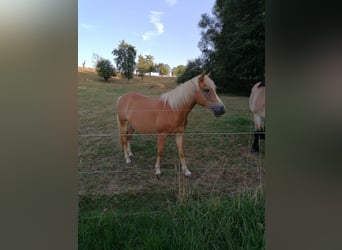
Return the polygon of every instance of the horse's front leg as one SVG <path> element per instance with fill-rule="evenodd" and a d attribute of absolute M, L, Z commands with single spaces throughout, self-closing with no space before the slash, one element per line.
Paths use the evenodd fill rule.
<path fill-rule="evenodd" d="M 176 136 L 176 142 L 178 150 L 181 163 L 182 169 L 183 173 L 184 171 L 185 176 L 189 177 L 191 176 L 191 172 L 188 169 L 186 165 L 184 150 L 183 145 L 183 133 L 177 133 Z"/>
<path fill-rule="evenodd" d="M 164 146 L 167 138 L 167 134 L 159 134 L 158 137 L 157 154 L 157 160 L 155 166 L 155 173 L 156 175 L 160 175 L 161 174 L 160 165 L 160 161 L 163 151 Z"/>

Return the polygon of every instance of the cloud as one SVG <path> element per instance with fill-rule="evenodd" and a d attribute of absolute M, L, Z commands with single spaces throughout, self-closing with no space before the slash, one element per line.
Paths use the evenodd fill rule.
<path fill-rule="evenodd" d="M 145 41 L 149 40 L 154 36 L 156 36 L 156 32 L 154 31 L 148 31 L 150 32 L 145 32 L 142 36 L 143 40 L 145 40 Z"/>
<path fill-rule="evenodd" d="M 81 22 L 80 27 L 87 30 L 91 30 L 95 29 L 96 26 L 94 25 L 83 23 L 82 24 Z"/>
<path fill-rule="evenodd" d="M 163 33 L 164 33 L 164 26 L 161 22 L 160 20 L 162 15 L 163 15 L 163 12 L 154 11 L 150 11 L 150 23 L 151 23 L 155 26 L 156 30 L 150 31 L 145 32 L 142 36 L 143 40 L 150 40 L 152 37 L 160 35 Z"/>
<path fill-rule="evenodd" d="M 165 0 L 165 1 L 168 5 L 173 6 L 177 3 L 177 0 Z"/>
<path fill-rule="evenodd" d="M 163 13 L 164 12 L 151 11 L 150 18 L 150 23 L 154 24 L 156 26 L 158 34 L 159 33 L 163 33 L 164 31 L 164 25 L 160 22 L 160 18 Z"/>

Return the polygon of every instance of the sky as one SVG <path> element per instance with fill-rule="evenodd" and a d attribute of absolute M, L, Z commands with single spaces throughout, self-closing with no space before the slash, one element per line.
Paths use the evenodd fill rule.
<path fill-rule="evenodd" d="M 181 65 L 186 65 L 187 61 L 198 57 L 202 54 L 198 48 L 198 43 L 201 37 L 198 23 L 203 13 L 207 13 L 211 15 L 215 0 L 204 0 L 202 1 L 194 0 L 113 0 L 78 0 L 78 65 L 82 66 L 83 61 L 86 61 L 85 67 L 93 67 L 92 57 L 94 52 L 102 57 L 111 61 L 116 68 L 112 51 L 117 48 L 122 40 L 136 48 L 137 52 L 136 62 L 139 55 L 152 55 L 154 59 L 154 63 L 161 63 L 168 64 L 171 68 Z"/>

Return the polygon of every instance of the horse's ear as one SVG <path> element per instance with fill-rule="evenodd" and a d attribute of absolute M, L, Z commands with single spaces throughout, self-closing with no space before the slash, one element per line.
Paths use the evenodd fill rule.
<path fill-rule="evenodd" d="M 199 78 L 199 81 L 203 81 L 205 75 L 205 71 L 203 71 Z"/>
<path fill-rule="evenodd" d="M 208 77 L 210 77 L 211 72 L 210 70 L 207 74 Z"/>

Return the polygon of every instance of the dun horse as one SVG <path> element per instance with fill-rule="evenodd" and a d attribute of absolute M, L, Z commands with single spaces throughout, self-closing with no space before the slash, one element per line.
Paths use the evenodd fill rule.
<path fill-rule="evenodd" d="M 249 101 L 250 109 L 251 110 L 253 114 L 254 126 L 254 141 L 252 147 L 252 152 L 255 153 L 259 152 L 259 139 L 265 139 L 265 83 L 263 82 L 257 82 L 252 88 L 250 97 Z"/>
<path fill-rule="evenodd" d="M 131 150 L 130 142 L 132 138 L 132 134 L 135 131 L 146 134 L 158 134 L 157 145 L 157 159 L 155 165 L 155 175 L 161 175 L 160 165 L 160 161 L 167 136 L 171 134 L 175 134 L 176 142 L 180 159 L 182 170 L 186 176 L 191 176 L 191 172 L 187 169 L 183 145 L 183 134 L 187 124 L 187 117 L 195 105 L 198 104 L 212 111 L 215 116 L 218 117 L 225 113 L 225 106 L 217 95 L 214 82 L 209 78 L 209 74 L 202 73 L 202 74 L 190 80 L 163 94 L 158 98 L 151 98 L 138 93 L 129 93 L 119 97 L 117 101 L 117 118 L 120 136 L 120 141 L 124 151 L 124 155 L 127 164 L 131 162 L 130 157 L 134 155 Z"/>

